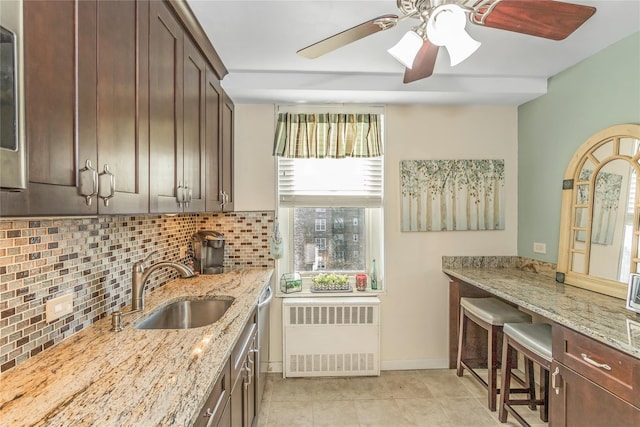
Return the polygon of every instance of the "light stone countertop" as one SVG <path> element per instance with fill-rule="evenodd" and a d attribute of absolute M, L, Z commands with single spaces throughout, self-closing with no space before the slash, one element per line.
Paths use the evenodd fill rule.
<path fill-rule="evenodd" d="M 449 276 L 475 286 L 532 312 L 565 326 L 630 355 L 640 359 L 640 317 L 633 312 L 626 309 L 624 300 L 556 282 L 553 278 L 544 275 L 515 268 L 443 268 L 443 272 Z M 636 331 L 636 340 L 630 338 L 628 328 L 629 322 Z"/>
<path fill-rule="evenodd" d="M 258 300 L 261 292 L 272 275 L 272 269 L 246 269 L 215 275 L 175 280 L 145 296 L 145 311 L 122 317 L 124 330 L 117 333 L 111 331 L 111 317 L 109 316 L 1 375 L 0 380 L 0 426 L 123 426 L 188 426 L 205 400 Z M 189 296 L 230 296 L 236 299 L 220 320 L 209 326 L 184 330 L 135 330 L 131 324 L 168 301 L 183 299 Z"/>

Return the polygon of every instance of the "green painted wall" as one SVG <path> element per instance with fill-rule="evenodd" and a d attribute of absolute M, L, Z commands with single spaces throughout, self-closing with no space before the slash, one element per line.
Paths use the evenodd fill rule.
<path fill-rule="evenodd" d="M 561 209 L 561 185 L 565 170 L 574 152 L 592 135 L 603 128 L 622 123 L 640 123 L 640 32 L 637 32 L 549 79 L 547 94 L 520 106 L 518 112 L 518 255 L 550 262 L 557 263 L 560 213 Z M 546 243 L 546 254 L 533 253 L 533 242 Z"/>

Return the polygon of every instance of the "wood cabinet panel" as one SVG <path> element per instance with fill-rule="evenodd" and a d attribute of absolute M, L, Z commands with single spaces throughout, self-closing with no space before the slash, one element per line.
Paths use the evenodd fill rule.
<path fill-rule="evenodd" d="M 24 22 L 25 60 L 25 105 L 28 122 L 26 133 L 29 150 L 29 179 L 33 182 L 72 187 L 76 186 L 76 149 L 75 116 L 77 84 L 75 42 L 76 35 L 75 2 L 66 0 L 58 2 L 32 1 L 23 3 Z"/>
<path fill-rule="evenodd" d="M 553 357 L 561 364 L 608 390 L 608 391 L 633 404 L 640 407 L 640 362 L 635 358 L 560 325 L 556 324 L 553 327 Z"/>
<path fill-rule="evenodd" d="M 29 156 L 29 182 L 27 190 L 21 193 L 0 194 L 0 214 L 5 215 L 36 215 L 116 213 L 148 213 L 148 149 L 146 96 L 147 61 L 137 61 L 141 55 L 146 55 L 148 0 L 125 0 L 117 2 L 63 0 L 55 2 L 45 1 L 24 1 L 26 138 Z M 103 197 L 110 194 L 109 176 L 98 177 L 105 163 L 115 175 L 118 191 L 107 207 L 94 196 L 89 206 L 82 195 L 98 191 Z M 95 171 L 82 171 L 88 160 Z"/>
<path fill-rule="evenodd" d="M 234 169 L 233 145 L 234 139 L 234 105 L 230 98 L 225 93 L 223 99 L 222 108 L 221 145 L 221 166 L 220 177 L 222 190 L 225 196 L 224 198 L 223 211 L 234 211 L 234 205 L 233 181 Z"/>
<path fill-rule="evenodd" d="M 181 27 L 163 2 L 153 1 L 150 5 L 149 54 L 150 155 L 150 212 L 176 212 L 180 210 L 177 198 L 177 188 L 182 185 L 183 167 L 182 163 L 183 153 L 182 104 L 183 32 Z"/>
<path fill-rule="evenodd" d="M 226 414 L 226 419 L 222 419 L 225 417 L 225 411 L 231 390 L 230 377 L 230 366 L 228 360 L 222 371 L 203 407 L 196 418 L 193 423 L 193 427 L 216 426 L 220 424 L 228 423 L 228 411 Z"/>
<path fill-rule="evenodd" d="M 99 172 L 103 172 L 106 164 L 115 177 L 116 191 L 113 199 L 109 201 L 107 207 L 101 200 L 99 208 L 99 213 L 148 213 L 148 104 L 147 100 L 148 62 L 144 60 L 148 55 L 148 38 L 149 2 L 145 0 L 128 0 L 116 2 L 98 1 L 97 6 L 97 53 L 96 110 L 97 114 L 96 127 Z M 107 198 L 110 194 L 110 183 L 108 174 L 102 174 L 100 181 L 100 196 Z"/>
<path fill-rule="evenodd" d="M 223 95 L 221 87 L 217 76 L 208 68 L 206 77 L 205 98 L 205 123 L 206 145 L 206 201 L 205 205 L 208 212 L 216 212 L 222 209 L 220 194 L 221 192 L 219 171 L 220 165 L 220 126 L 221 104 Z"/>
<path fill-rule="evenodd" d="M 572 426 L 600 426 L 623 427 L 640 425 L 640 410 L 632 405 L 619 398 L 598 385 L 559 363 L 553 362 L 551 372 L 557 371 L 556 384 L 558 388 L 558 394 L 551 388 L 550 405 L 550 414 L 549 424 L 555 427 Z"/>
<path fill-rule="evenodd" d="M 205 89 L 207 68 L 205 60 L 193 43 L 188 37 L 184 37 L 184 88 L 183 92 L 184 118 L 184 144 L 183 153 L 184 181 L 191 198 L 189 203 L 184 208 L 185 212 L 200 212 L 205 210 L 205 150 L 206 146 L 205 109 Z"/>
<path fill-rule="evenodd" d="M 95 70 L 95 38 L 79 37 L 95 26 L 95 4 L 91 2 L 78 2 L 71 0 L 64 0 L 56 2 L 34 0 L 23 3 L 25 111 L 25 135 L 28 158 L 28 189 L 20 192 L 0 192 L 0 215 L 41 215 L 94 214 L 98 211 L 95 200 L 88 206 L 78 192 L 80 176 L 79 171 L 88 159 L 95 168 L 95 136 L 91 136 L 91 77 Z M 87 112 L 89 120 L 79 121 L 76 111 Z"/>

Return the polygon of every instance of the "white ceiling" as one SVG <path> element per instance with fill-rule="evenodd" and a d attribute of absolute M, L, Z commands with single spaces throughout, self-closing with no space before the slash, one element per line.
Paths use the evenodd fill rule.
<path fill-rule="evenodd" d="M 467 29 L 471 36 L 483 44 L 467 61 L 450 68 L 446 49 L 440 49 L 433 76 L 410 84 L 402 84 L 404 68 L 386 52 L 418 21 L 411 19 L 399 23 L 395 28 L 375 34 L 312 60 L 297 55 L 296 51 L 334 34 L 383 14 L 399 14 L 395 0 L 337 0 L 325 1 L 290 0 L 187 0 L 230 73 L 223 79 L 223 87 L 236 103 L 366 103 L 455 104 L 503 104 L 518 105 L 546 93 L 548 78 L 618 41 L 640 30 L 640 0 L 564 0 L 570 2 L 597 7 L 596 14 L 564 41 L 556 41 L 468 24 Z"/>

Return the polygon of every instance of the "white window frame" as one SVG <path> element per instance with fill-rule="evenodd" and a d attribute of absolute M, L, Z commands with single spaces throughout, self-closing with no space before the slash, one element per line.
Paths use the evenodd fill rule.
<path fill-rule="evenodd" d="M 326 219 L 322 218 L 318 219 L 315 219 L 315 231 L 325 231 L 327 230 L 326 225 Z"/>
<path fill-rule="evenodd" d="M 383 193 L 380 205 L 375 207 L 367 206 L 361 206 L 357 204 L 343 207 L 365 207 L 365 222 L 366 226 L 365 233 L 366 242 L 365 249 L 365 268 L 364 272 L 369 273 L 374 259 L 376 260 L 379 292 L 386 292 L 384 277 L 384 197 Z M 276 261 L 277 274 L 294 272 L 294 260 L 292 255 L 294 251 L 293 226 L 293 207 L 282 207 L 280 203 L 280 196 L 278 192 L 278 157 L 274 157 L 276 174 L 275 178 L 276 190 L 276 210 L 281 233 L 285 241 L 282 258 Z M 385 132 L 384 117 L 384 106 L 343 105 L 325 105 L 319 106 L 301 105 L 278 106 L 275 110 L 274 122 L 277 118 L 277 114 L 285 112 L 311 113 L 318 112 L 361 113 L 378 114 L 382 115 L 381 126 L 381 131 L 384 139 Z M 299 272 L 303 278 L 303 284 L 310 285 L 310 278 L 317 273 L 305 272 Z M 317 212 L 326 212 L 326 206 L 319 206 L 310 205 L 306 207 L 315 207 Z M 384 156 L 382 159 L 380 182 L 384 183 Z M 347 272 L 351 281 L 355 284 L 355 273 Z M 358 226 L 358 218 L 353 218 L 353 225 Z"/>
<path fill-rule="evenodd" d="M 315 238 L 315 243 L 319 251 L 326 251 L 327 248 L 326 241 L 328 239 L 324 238 Z"/>

